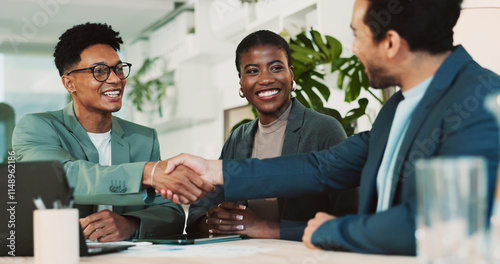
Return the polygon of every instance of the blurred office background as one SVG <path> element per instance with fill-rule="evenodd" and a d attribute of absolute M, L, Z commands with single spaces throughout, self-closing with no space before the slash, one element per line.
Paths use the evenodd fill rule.
<path fill-rule="evenodd" d="M 159 133 L 162 159 L 184 152 L 211 158 L 218 158 L 229 127 L 248 114 L 247 101 L 238 96 L 239 81 L 234 64 L 235 49 L 241 38 L 256 30 L 267 29 L 278 33 L 285 30 L 292 35 L 312 27 L 323 34 L 330 35 L 340 40 L 344 47 L 343 56 L 350 56 L 353 36 L 349 26 L 354 0 L 140 0 L 85 0 L 0 0 L 0 103 L 5 103 L 13 108 L 16 122 L 27 113 L 61 109 L 68 103 L 68 97 L 53 62 L 52 53 L 59 36 L 73 25 L 88 22 L 100 22 L 108 24 L 121 33 L 125 43 L 120 53 L 122 60 L 133 64 L 126 91 L 133 89 L 131 79 L 146 59 L 159 58 L 140 80 L 144 81 L 162 76 L 167 89 L 161 103 L 162 115 L 158 112 L 157 94 L 151 93 L 152 100 L 141 103 L 141 113 L 126 95 L 123 109 L 115 115 L 128 120 L 156 128 Z M 500 35 L 497 30 L 500 23 L 500 0 L 465 0 L 463 13 L 455 31 L 456 43 L 461 44 L 484 66 L 500 74 Z M 333 94 L 327 104 L 344 114 L 353 107 L 344 102 L 344 93 L 336 87 L 336 76 L 330 76 L 325 79 Z M 1 108 L 0 119 L 0 161 L 6 157 L 10 130 L 8 108 Z M 381 105 L 371 99 L 367 111 L 372 121 Z M 370 129 L 370 118 L 364 117 L 358 123 L 357 131 Z"/>

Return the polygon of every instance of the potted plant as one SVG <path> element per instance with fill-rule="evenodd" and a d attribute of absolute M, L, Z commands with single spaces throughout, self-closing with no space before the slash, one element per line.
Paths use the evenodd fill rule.
<path fill-rule="evenodd" d="M 167 87 L 173 86 L 173 80 L 172 76 L 163 70 L 165 68 L 159 66 L 159 57 L 153 58 L 146 58 L 141 66 L 135 74 L 128 78 L 129 86 L 128 98 L 136 108 L 138 111 L 143 112 L 143 107 L 144 103 L 149 102 L 156 106 L 160 117 L 163 115 L 162 108 L 162 100 L 165 99 Z"/>

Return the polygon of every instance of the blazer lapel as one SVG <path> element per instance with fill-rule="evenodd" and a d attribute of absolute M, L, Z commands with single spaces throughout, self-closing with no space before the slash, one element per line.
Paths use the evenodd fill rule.
<path fill-rule="evenodd" d="M 358 211 L 363 213 L 374 212 L 376 208 L 376 201 L 378 200 L 377 193 L 376 181 L 379 169 L 387 143 L 392 124 L 397 107 L 399 103 L 403 98 L 401 91 L 398 91 L 385 103 L 373 125 L 370 135 L 369 158 L 364 168 L 363 172 L 371 176 L 362 177 L 359 191 L 360 195 L 360 202 Z"/>
<path fill-rule="evenodd" d="M 305 107 L 301 105 L 298 101 L 292 98 L 292 108 L 290 111 L 289 118 L 288 118 L 284 137 L 284 141 L 282 149 L 282 155 L 286 155 L 298 153 L 298 151 L 300 140 L 300 135 L 296 133 L 303 125 L 305 112 Z"/>
<path fill-rule="evenodd" d="M 124 132 L 116 118 L 112 116 L 112 125 L 111 140 L 112 162 L 111 164 L 114 165 L 126 163 L 130 163 L 130 147 L 129 142 L 123 139 Z"/>
<path fill-rule="evenodd" d="M 78 121 L 75 115 L 73 107 L 73 103 L 71 101 L 63 110 L 63 121 L 67 128 L 72 133 L 74 138 L 78 141 L 86 156 L 86 160 L 95 163 L 99 163 L 99 157 L 98 152 L 88 135 L 87 132 Z M 79 158 L 78 156 L 74 158 Z"/>
<path fill-rule="evenodd" d="M 414 143 L 416 137 L 422 125 L 429 117 L 430 112 L 438 103 L 444 95 L 461 69 L 467 63 L 473 59 L 465 50 L 462 46 L 457 46 L 454 52 L 448 56 L 436 73 L 433 80 L 429 86 L 425 94 L 418 105 L 415 109 L 412 115 L 411 120 L 399 150 L 397 160 L 395 167 L 395 177 L 392 182 L 390 199 L 390 203 L 392 204 L 399 179 L 403 167 L 403 163 L 408 155 L 411 147 Z"/>

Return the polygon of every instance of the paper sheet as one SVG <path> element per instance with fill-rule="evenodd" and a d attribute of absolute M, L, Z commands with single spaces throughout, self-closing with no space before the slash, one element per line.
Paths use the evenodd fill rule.
<path fill-rule="evenodd" d="M 273 248 L 265 248 L 250 246 L 224 246 L 222 242 L 220 245 L 186 245 L 182 246 L 172 245 L 154 245 L 142 247 L 132 247 L 120 254 L 127 256 L 150 257 L 187 257 L 191 258 L 196 257 L 207 257 L 230 258 L 248 256 L 260 253 L 270 252 L 276 250 Z"/>

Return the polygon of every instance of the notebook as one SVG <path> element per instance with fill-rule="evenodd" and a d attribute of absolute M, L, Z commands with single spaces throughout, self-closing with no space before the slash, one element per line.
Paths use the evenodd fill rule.
<path fill-rule="evenodd" d="M 69 188 L 62 165 L 58 162 L 53 161 L 43 162 L 30 162 L 22 163 L 18 162 L 12 163 L 0 164 L 0 208 L 1 212 L 0 217 L 0 232 L 0 256 L 33 256 L 33 211 L 35 208 L 33 201 L 33 197 L 40 196 L 48 208 L 52 208 L 52 202 L 57 199 L 64 200 L 68 196 Z M 94 245 L 88 247 L 82 232 L 80 228 L 80 256 L 87 256 L 123 250 L 132 245 Z"/>

